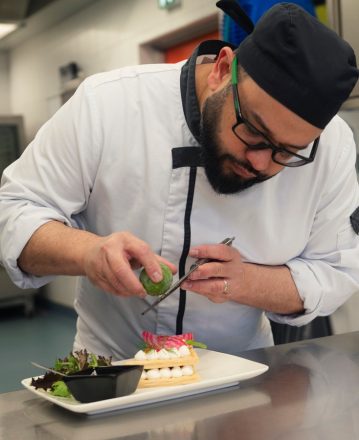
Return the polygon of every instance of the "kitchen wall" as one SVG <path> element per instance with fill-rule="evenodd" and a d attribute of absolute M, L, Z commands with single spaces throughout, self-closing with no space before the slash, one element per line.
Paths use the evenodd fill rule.
<path fill-rule="evenodd" d="M 9 81 L 9 56 L 7 52 L 0 52 L 0 115 L 5 113 L 5 115 L 10 113 L 10 104 Z"/>
<path fill-rule="evenodd" d="M 48 118 L 59 105 L 60 80 L 58 72 L 59 67 L 73 61 L 79 64 L 86 76 L 95 73 L 131 64 L 136 64 L 140 62 L 139 45 L 145 42 L 166 34 L 217 12 L 214 0 L 183 0 L 182 6 L 169 11 L 158 9 L 156 0 L 100 0 L 52 28 L 33 37 L 10 52 L 11 112 L 24 114 L 26 132 L 29 140 L 33 138 L 40 125 Z"/>

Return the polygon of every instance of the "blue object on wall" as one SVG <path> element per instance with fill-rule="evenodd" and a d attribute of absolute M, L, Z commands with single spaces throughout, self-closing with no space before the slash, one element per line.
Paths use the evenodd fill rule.
<path fill-rule="evenodd" d="M 237 2 L 246 13 L 252 21 L 255 24 L 264 13 L 273 6 L 278 3 L 282 3 L 281 1 L 275 0 L 236 0 Z M 238 46 L 247 35 L 247 33 L 231 18 L 228 15 L 224 14 L 221 29 L 221 35 L 223 40 Z M 315 9 L 312 0 L 293 0 L 291 3 L 297 4 L 314 16 L 316 16 Z"/>

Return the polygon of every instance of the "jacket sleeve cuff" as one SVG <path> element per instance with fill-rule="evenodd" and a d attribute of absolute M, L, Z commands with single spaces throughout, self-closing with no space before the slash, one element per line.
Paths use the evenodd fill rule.
<path fill-rule="evenodd" d="M 266 313 L 267 317 L 273 321 L 278 323 L 291 325 L 294 326 L 302 326 L 307 324 L 319 315 L 323 294 L 321 287 L 314 272 L 311 267 L 302 260 L 298 259 L 294 259 L 287 263 L 294 281 L 298 290 L 300 296 L 304 304 L 304 309 L 303 313 L 286 315 L 269 312 Z"/>
<path fill-rule="evenodd" d="M 53 280 L 56 276 L 37 276 L 29 274 L 21 270 L 16 262 L 26 244 L 36 230 L 46 223 L 55 220 L 59 221 L 70 226 L 66 218 L 48 208 L 41 208 L 37 207 L 35 211 L 30 208 L 30 212 L 24 213 L 17 215 L 16 221 L 8 221 L 6 226 L 3 231 L 1 239 L 2 256 L 1 257 L 2 262 L 10 278 L 14 284 L 21 288 L 38 288 L 48 283 Z"/>

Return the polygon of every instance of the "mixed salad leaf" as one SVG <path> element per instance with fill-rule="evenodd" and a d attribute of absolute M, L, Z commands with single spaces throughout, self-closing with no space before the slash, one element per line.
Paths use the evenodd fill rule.
<path fill-rule="evenodd" d="M 108 366 L 112 365 L 112 357 L 105 358 L 105 356 L 97 355 L 90 353 L 86 349 L 74 352 L 72 352 L 66 357 L 62 359 L 58 357 L 52 369 L 64 374 L 69 375 L 91 368 L 102 366 Z M 38 389 L 48 390 L 55 396 L 68 397 L 72 396 L 61 376 L 62 375 L 51 372 L 47 372 L 45 375 L 36 379 L 32 378 L 31 385 Z"/>
<path fill-rule="evenodd" d="M 63 359 L 58 358 L 55 363 L 53 369 L 61 373 L 70 375 L 83 370 L 99 366 L 110 366 L 112 358 L 107 358 L 103 356 L 99 356 L 89 352 L 85 349 L 86 350 L 77 351 L 74 353 L 71 352 L 68 357 L 66 357 Z"/>
<path fill-rule="evenodd" d="M 72 396 L 65 382 L 61 381 L 57 381 L 53 383 L 51 387 L 51 394 L 55 395 L 56 396 L 68 398 Z"/>

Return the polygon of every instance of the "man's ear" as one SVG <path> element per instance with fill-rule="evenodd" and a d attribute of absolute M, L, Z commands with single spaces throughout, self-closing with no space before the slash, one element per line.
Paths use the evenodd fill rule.
<path fill-rule="evenodd" d="M 231 67 L 234 56 L 233 50 L 229 47 L 226 46 L 221 49 L 218 55 L 210 73 L 208 77 L 208 86 L 211 91 L 215 91 L 224 81 L 228 81 L 230 77 L 231 73 Z"/>

